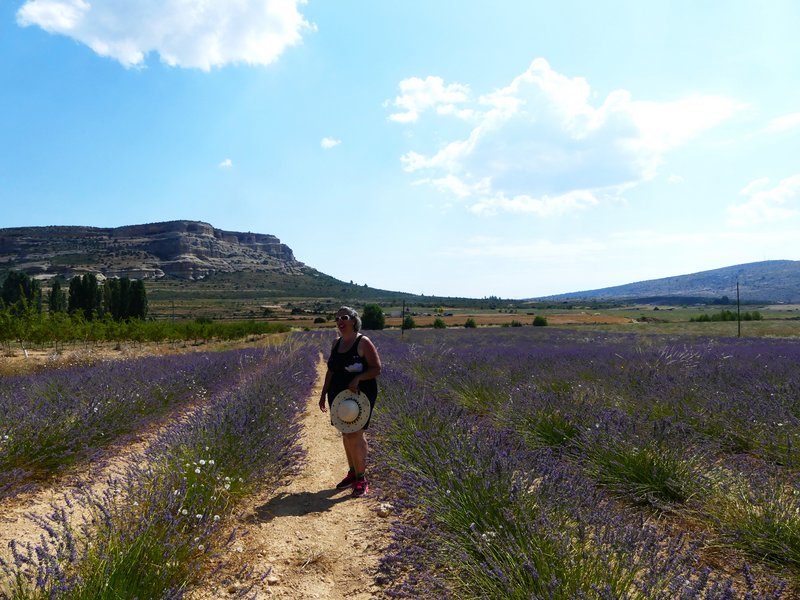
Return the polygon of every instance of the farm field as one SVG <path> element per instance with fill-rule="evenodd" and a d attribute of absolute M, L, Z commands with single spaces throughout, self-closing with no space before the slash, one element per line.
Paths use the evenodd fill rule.
<path fill-rule="evenodd" d="M 113 575 L 134 563 L 164 564 L 157 577 L 168 585 L 138 590 L 139 597 L 201 597 L 211 569 L 230 577 L 280 551 L 307 551 L 314 538 L 314 552 L 294 567 L 292 577 L 313 575 L 328 597 L 345 597 L 342 576 L 322 556 L 342 556 L 348 503 L 360 503 L 358 552 L 377 553 L 369 594 L 348 579 L 349 597 L 438 598 L 794 598 L 800 593 L 800 495 L 798 487 L 800 427 L 800 343 L 796 340 L 624 333 L 577 327 L 488 327 L 369 332 L 384 361 L 379 401 L 371 432 L 370 498 L 339 503 L 324 491 L 340 474 L 308 458 L 312 471 L 294 487 L 275 495 L 280 481 L 300 468 L 307 451 L 300 441 L 316 414 L 303 405 L 318 381 L 319 353 L 328 351 L 334 332 L 297 332 L 248 341 L 248 348 L 198 352 L 83 362 L 0 378 L 0 405 L 9 418 L 0 430 L 0 502 L 22 507 L 31 489 L 60 485 L 67 474 L 87 468 L 147 430 L 144 460 L 126 463 L 113 490 L 62 499 L 38 520 L 45 537 L 28 537 L 2 556 L 6 582 L 0 597 L 39 598 L 58 590 L 62 597 L 90 598 L 107 583 L 121 597 L 131 597 L 130 579 Z M 274 530 L 232 517 L 255 499 L 293 516 L 342 510 L 344 534 L 326 538 L 298 521 Z M 232 587 L 231 597 L 312 597 L 290 594 L 293 579 L 287 575 L 276 585 L 252 576 L 250 586 Z M 232 529 L 260 553 L 239 555 L 230 566 L 219 558 Z M 391 504 L 391 540 L 381 536 L 375 512 L 380 503 Z M 97 516 L 79 526 L 68 520 L 72 513 Z M 327 455 L 342 451 L 334 442 Z"/>
<path fill-rule="evenodd" d="M 501 326 L 516 323 L 530 326 L 535 316 L 544 316 L 552 326 L 604 326 L 610 330 L 624 331 L 639 330 L 670 334 L 683 332 L 695 335 L 737 335 L 736 323 L 689 323 L 690 319 L 724 310 L 737 310 L 735 305 L 662 306 L 654 305 L 607 305 L 599 302 L 584 306 L 579 302 L 538 302 L 521 300 L 429 298 L 407 298 L 405 307 L 420 327 L 430 327 L 438 316 L 449 327 L 461 327 L 468 318 L 473 318 L 478 326 Z M 329 318 L 340 304 L 359 306 L 371 302 L 378 302 L 388 315 L 399 315 L 402 307 L 401 300 L 390 292 L 381 292 L 349 285 L 337 292 L 343 300 L 336 300 L 333 296 L 277 294 L 257 280 L 250 282 L 234 279 L 213 282 L 195 282 L 193 287 L 185 282 L 170 281 L 153 283 L 150 301 L 150 315 L 158 319 L 192 319 L 203 318 L 225 320 L 253 319 L 285 324 L 291 327 L 315 329 L 329 327 L 330 323 L 314 321 Z M 744 323 L 746 336 L 800 336 L 800 306 L 784 304 L 768 305 L 743 305 L 742 311 L 759 311 L 765 320 Z M 386 327 L 399 328 L 402 320 L 399 316 L 386 316 Z"/>
<path fill-rule="evenodd" d="M 386 334 L 374 337 L 387 365 L 382 376 L 383 405 L 388 407 L 376 421 L 383 493 L 402 503 L 404 511 L 394 530 L 395 541 L 383 563 L 393 597 L 492 598 L 792 598 L 798 595 L 798 454 L 800 382 L 796 369 L 800 345 L 793 341 L 636 335 L 540 328 L 448 331 L 446 336 L 432 331 L 408 331 L 403 341 Z"/>
<path fill-rule="evenodd" d="M 0 382 L 0 408 L 4 417 L 0 434 L 1 513 L 16 513 L 50 484 L 65 491 L 51 495 L 51 508 L 31 516 L 41 535 L 33 535 L 17 522 L 5 523 L 0 598 L 66 597 L 75 598 L 181 597 L 188 582 L 196 582 L 203 559 L 224 544 L 217 532 L 228 524 L 237 505 L 255 490 L 272 489 L 301 462 L 304 453 L 298 442 L 301 408 L 315 381 L 319 349 L 309 341 L 288 340 L 280 345 L 212 353 L 202 352 L 94 363 L 3 378 Z M 84 482 L 83 473 L 93 471 L 98 463 L 113 463 L 105 481 Z M 124 452 L 132 434 L 144 435 L 148 442 L 137 453 Z M 9 531 L 24 531 L 24 535 L 7 540 Z"/>

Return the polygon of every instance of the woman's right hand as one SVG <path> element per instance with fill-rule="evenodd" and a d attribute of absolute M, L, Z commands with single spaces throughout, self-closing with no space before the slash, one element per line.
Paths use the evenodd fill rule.
<path fill-rule="evenodd" d="M 320 399 L 319 404 L 320 411 L 324 413 L 327 412 L 327 405 L 324 393 Z"/>

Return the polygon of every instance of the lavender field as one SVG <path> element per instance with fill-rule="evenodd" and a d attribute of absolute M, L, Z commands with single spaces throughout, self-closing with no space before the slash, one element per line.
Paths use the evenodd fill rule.
<path fill-rule="evenodd" d="M 256 489 L 270 489 L 296 468 L 303 455 L 298 441 L 300 416 L 315 380 L 319 345 L 312 336 L 305 341 L 293 339 L 278 347 L 135 360 L 33 375 L 4 381 L 0 386 L 3 409 L 15 418 L 4 420 L 0 453 L 5 489 L 14 494 L 29 479 L 77 462 L 90 460 L 107 439 L 138 428 L 168 408 L 195 401 L 198 409 L 171 418 L 138 459 L 129 461 L 101 492 L 87 490 L 69 493 L 45 515 L 32 515 L 42 532 L 38 543 L 12 543 L 0 553 L 0 598 L 180 598 L 203 569 L 204 559 L 225 543 L 217 534 L 242 499 Z"/>
<path fill-rule="evenodd" d="M 481 328 L 371 333 L 384 361 L 377 414 L 370 429 L 373 494 L 395 506 L 392 537 L 376 576 L 388 598 L 406 598 L 789 599 L 800 595 L 800 371 L 800 343 L 785 340 L 633 335 L 545 328 Z M 0 408 L 11 417 L 0 423 L 0 494 L 12 498 L 32 484 L 54 479 L 66 468 L 90 463 L 125 436 L 168 418 L 139 461 L 130 461 L 103 493 L 73 494 L 36 519 L 43 533 L 38 542 L 0 549 L 0 598 L 180 598 L 206 570 L 207 559 L 226 543 L 218 534 L 242 499 L 290 474 L 302 459 L 298 420 L 314 382 L 319 352 L 328 350 L 331 335 L 297 333 L 280 347 L 140 359 L 49 371 L 0 380 Z M 89 518 L 70 518 L 76 510 Z"/>
<path fill-rule="evenodd" d="M 28 483 L 44 480 L 72 464 L 89 458 L 127 433 L 140 431 L 155 420 L 178 407 L 204 401 L 210 395 L 227 388 L 262 366 L 266 356 L 263 350 L 250 349 L 245 351 L 220 353 L 194 353 L 177 356 L 150 357 L 125 361 L 105 361 L 93 365 L 45 371 L 35 374 L 0 379 L 0 413 L 4 417 L 0 427 L 0 499 L 23 490 Z"/>
<path fill-rule="evenodd" d="M 800 417 L 800 343 L 787 340 L 646 336 L 532 328 L 406 332 L 404 338 L 389 334 L 374 335 L 385 365 L 381 380 L 381 401 L 373 432 L 376 482 L 401 511 L 380 575 L 391 598 L 790 598 L 800 595 L 800 498 L 798 485 Z"/>

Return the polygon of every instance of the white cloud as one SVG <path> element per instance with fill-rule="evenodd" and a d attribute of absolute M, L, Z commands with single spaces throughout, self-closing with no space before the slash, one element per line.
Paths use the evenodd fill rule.
<path fill-rule="evenodd" d="M 537 198 L 525 195 L 519 195 L 512 198 L 507 198 L 501 194 L 495 196 L 480 199 L 469 207 L 472 212 L 482 215 L 493 215 L 499 212 L 505 212 L 521 214 L 533 214 L 543 217 L 556 216 L 598 204 L 599 200 L 593 191 L 587 190 L 574 190 L 558 196 L 544 196 Z"/>
<path fill-rule="evenodd" d="M 680 175 L 676 174 L 671 174 L 668 178 L 668 182 L 672 184 L 680 184 L 684 183 L 685 179 Z"/>
<path fill-rule="evenodd" d="M 231 168 L 233 165 L 231 158 L 227 158 L 220 162 L 218 166 L 221 168 Z"/>
<path fill-rule="evenodd" d="M 469 87 L 459 84 L 445 85 L 441 77 L 429 76 L 424 79 L 413 77 L 400 82 L 401 95 L 396 97 L 391 105 L 404 111 L 390 114 L 389 119 L 401 123 L 411 123 L 416 122 L 420 115 L 428 109 L 436 109 L 437 114 L 448 115 L 454 115 L 460 118 L 467 118 L 473 114 L 471 110 L 460 109 L 456 106 L 469 100 Z"/>
<path fill-rule="evenodd" d="M 74 0 L 70 1 L 62 0 L 30 0 L 18 10 L 17 16 L 18 23 L 23 26 L 37 25 L 49 32 L 58 32 L 65 33 L 74 30 L 83 19 L 91 7 L 88 3 L 82 0 Z"/>
<path fill-rule="evenodd" d="M 485 215 L 508 211 L 542 216 L 557 215 L 619 197 L 627 189 L 655 176 L 665 153 L 730 118 L 745 105 L 725 97 L 696 95 L 668 102 L 634 101 L 628 91 L 616 89 L 598 103 L 586 78 L 569 77 L 553 70 L 545 59 L 535 59 L 527 70 L 505 87 L 472 100 L 468 86 L 457 83 L 447 84 L 439 77 L 413 78 L 401 81 L 401 94 L 392 105 L 406 110 L 389 116 L 391 120 L 413 124 L 424 111 L 435 108 L 437 113 L 452 111 L 468 116 L 473 127 L 467 136 L 443 143 L 430 154 L 411 149 L 400 158 L 405 171 L 424 173 L 431 184 L 451 191 L 468 202 L 472 211 Z"/>
<path fill-rule="evenodd" d="M 790 114 L 784 115 L 771 120 L 766 129 L 766 133 L 777 133 L 786 131 L 800 127 L 800 112 L 796 112 Z"/>
<path fill-rule="evenodd" d="M 771 188 L 769 178 L 760 178 L 751 182 L 741 190 L 740 194 L 748 199 L 740 204 L 727 207 L 728 221 L 731 225 L 744 226 L 784 220 L 800 214 L 800 173 L 781 180 L 778 184 Z"/>
<path fill-rule="evenodd" d="M 115 59 L 127 67 L 142 66 L 148 53 L 157 52 L 163 62 L 171 66 L 208 70 L 212 68 L 234 63 L 265 65 L 276 61 L 284 50 L 301 42 L 303 32 L 315 28 L 304 19 L 298 8 L 306 0 L 206 0 L 199 2 L 184 0 L 99 0 L 26 0 L 17 13 L 17 23 L 22 26 L 38 26 L 49 32 L 68 36 L 86 45 L 100 55 Z"/>
<path fill-rule="evenodd" d="M 462 245 L 445 248 L 440 255 L 450 258 L 485 258 L 532 262 L 536 263 L 552 261 L 561 262 L 565 256 L 574 258 L 594 255 L 598 252 L 606 249 L 606 244 L 599 240 L 583 238 L 566 241 L 555 241 L 543 239 L 516 241 L 489 236 L 474 236 L 464 241 Z"/>
<path fill-rule="evenodd" d="M 328 137 L 324 137 L 321 141 L 321 147 L 326 150 L 331 149 L 335 147 L 340 144 L 341 144 L 341 140 Z"/>

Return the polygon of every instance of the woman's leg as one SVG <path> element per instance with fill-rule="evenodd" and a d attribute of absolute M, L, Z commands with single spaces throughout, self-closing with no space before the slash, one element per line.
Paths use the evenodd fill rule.
<path fill-rule="evenodd" d="M 356 471 L 349 442 L 348 441 L 347 434 L 342 434 L 342 438 L 344 449 L 346 456 L 349 468 L 354 474 Z"/>
<path fill-rule="evenodd" d="M 366 439 L 364 429 L 356 432 L 343 434 L 343 438 L 347 455 L 356 475 L 361 477 L 366 469 L 366 465 L 368 449 L 368 445 Z"/>

